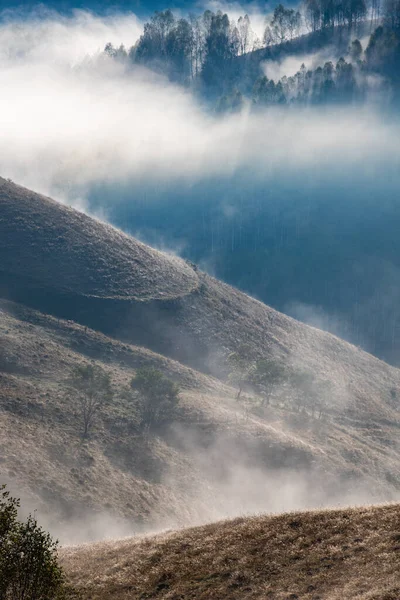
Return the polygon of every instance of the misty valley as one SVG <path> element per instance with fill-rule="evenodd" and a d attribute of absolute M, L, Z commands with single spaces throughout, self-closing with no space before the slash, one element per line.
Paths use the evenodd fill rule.
<path fill-rule="evenodd" d="M 217 2 L 133 3 L 123 0 L 112 6 L 97 0 L 17 4 L 14 0 L 0 6 L 0 600 L 254 599 L 295 600 L 400 600 L 400 213 L 400 4 L 399 0 L 308 0 L 279 4 Z"/>

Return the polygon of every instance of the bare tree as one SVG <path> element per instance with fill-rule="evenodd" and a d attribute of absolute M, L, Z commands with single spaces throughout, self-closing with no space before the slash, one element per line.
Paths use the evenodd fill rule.
<path fill-rule="evenodd" d="M 287 13 L 287 24 L 289 36 L 291 40 L 298 34 L 301 26 L 301 15 L 299 11 L 294 11 L 293 9 L 289 9 Z"/>
<path fill-rule="evenodd" d="M 194 15 L 190 15 L 189 19 L 191 24 L 193 34 L 192 55 L 192 67 L 194 78 L 200 73 L 204 58 L 205 35 L 201 17 Z"/>
<path fill-rule="evenodd" d="M 244 54 L 252 50 L 254 39 L 254 33 L 251 27 L 250 20 L 249 16 L 247 14 L 243 17 L 239 17 L 237 27 L 239 36 L 240 44 L 240 54 Z"/>
<path fill-rule="evenodd" d="M 236 400 L 239 401 L 244 387 L 250 382 L 252 374 L 255 368 L 255 364 L 251 357 L 251 347 L 247 344 L 241 344 L 238 348 L 236 352 L 232 352 L 227 358 L 231 371 L 229 375 L 229 381 L 237 387 L 237 391 Z"/>
<path fill-rule="evenodd" d="M 104 369 L 97 365 L 93 364 L 87 365 L 80 365 L 73 369 L 69 383 L 77 395 L 79 401 L 83 423 L 83 434 L 86 438 L 93 425 L 96 418 L 106 404 L 110 402 L 113 396 L 110 376 Z"/>
<path fill-rule="evenodd" d="M 272 45 L 276 42 L 276 38 L 273 31 L 270 26 L 271 25 L 267 24 L 264 31 L 263 38 L 263 44 L 266 48 Z"/>
<path fill-rule="evenodd" d="M 274 36 L 279 43 L 283 43 L 287 38 L 289 32 L 288 21 L 288 15 L 289 9 L 285 9 L 283 5 L 279 4 L 280 5 L 276 6 L 273 14 L 273 18 L 271 22 L 271 26 Z"/>

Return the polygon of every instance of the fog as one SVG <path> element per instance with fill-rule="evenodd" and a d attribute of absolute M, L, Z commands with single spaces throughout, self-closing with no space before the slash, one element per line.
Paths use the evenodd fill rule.
<path fill-rule="evenodd" d="M 75 512 L 60 516 L 53 503 L 53 511 L 43 504 L 39 497 L 23 496 L 23 514 L 27 514 L 28 510 L 36 510 L 39 522 L 65 545 L 71 545 L 107 539 L 115 539 L 203 524 L 224 519 L 257 514 L 277 514 L 286 512 L 369 505 L 369 504 L 400 501 L 400 492 L 389 484 L 385 486 L 371 477 L 348 476 L 319 467 L 282 465 L 272 468 L 267 464 L 287 459 L 284 448 L 276 448 L 274 460 L 257 459 L 257 439 L 247 440 L 254 445 L 253 452 L 240 445 L 240 435 L 227 441 L 227 436 L 222 433 L 208 449 L 191 431 L 181 431 L 180 443 L 185 436 L 184 452 L 188 471 L 183 474 L 169 465 L 163 472 L 159 492 L 155 486 L 150 493 L 169 499 L 168 506 L 162 506 L 162 501 L 156 502 L 152 499 L 152 510 L 146 509 L 146 518 L 124 518 L 111 508 L 88 507 L 83 505 Z M 136 491 L 145 495 L 150 492 L 147 482 L 138 480 Z M 330 423 L 320 423 L 318 427 L 329 435 Z M 240 413 L 237 426 L 240 431 L 245 415 Z M 21 497 L 21 490 L 11 485 L 10 489 L 17 495 Z M 321 449 L 321 458 L 326 450 Z M 149 445 L 143 452 L 149 452 Z M 317 463 L 318 459 L 314 458 L 312 463 Z M 285 433 L 290 436 L 290 428 Z M 294 427 L 292 434 L 297 435 Z"/>
<path fill-rule="evenodd" d="M 1 43 L 0 54 L 2 67 L 26 64 L 55 64 L 69 66 L 79 64 L 87 57 L 95 55 L 103 50 L 106 43 L 110 42 L 116 45 L 125 44 L 129 47 L 137 40 L 143 29 L 143 24 L 135 14 L 116 14 L 111 16 L 103 17 L 81 10 L 75 10 L 72 17 L 63 16 L 55 12 L 50 11 L 34 13 L 28 17 L 22 12 L 15 11 L 7 13 L 3 13 L 0 28 L 0 35 Z"/>
<path fill-rule="evenodd" d="M 277 83 L 283 76 L 290 77 L 299 72 L 302 65 L 304 64 L 307 70 L 315 70 L 318 66 L 323 66 L 326 62 L 331 61 L 335 63 L 340 57 L 340 53 L 332 47 L 327 47 L 315 53 L 291 56 L 287 56 L 280 60 L 275 61 L 269 60 L 263 62 L 262 67 L 266 76 L 270 79 L 272 79 Z"/>
<path fill-rule="evenodd" d="M 260 40 L 262 40 L 266 25 L 266 21 L 271 21 L 273 10 L 275 6 L 274 4 L 267 4 L 261 5 L 261 3 L 252 1 L 244 4 L 239 2 L 232 1 L 232 2 L 221 0 L 209 0 L 203 4 L 204 6 L 214 12 L 220 10 L 220 11 L 228 14 L 230 20 L 234 20 L 237 22 L 240 16 L 247 14 L 249 16 L 252 30 Z"/>
<path fill-rule="evenodd" d="M 269 176 L 284 171 L 300 172 L 304 169 L 335 169 L 353 172 L 370 162 L 375 168 L 381 161 L 389 168 L 398 166 L 399 124 L 387 121 L 367 108 L 361 111 L 349 108 L 325 111 L 279 111 L 271 109 L 262 114 L 253 114 L 247 107 L 239 114 L 218 118 L 203 109 L 188 91 L 175 87 L 162 78 L 140 69 L 126 72 L 122 66 L 98 56 L 107 41 L 132 45 L 139 35 L 140 27 L 134 16 L 102 18 L 79 12 L 73 18 L 61 18 L 54 15 L 41 19 L 27 21 L 9 20 L 0 27 L 0 125 L 2 133 L 0 141 L 0 171 L 3 176 L 69 203 L 83 203 L 91 186 L 105 182 L 130 182 L 132 188 L 151 173 L 152 180 L 171 181 L 183 179 L 195 182 L 205 177 L 226 176 L 245 170 L 265 181 Z"/>
<path fill-rule="evenodd" d="M 376 503 L 400 501 L 400 491 L 391 485 L 375 480 L 373 474 L 368 477 L 355 472 L 351 478 L 346 471 L 335 473 L 330 463 L 323 461 L 327 447 L 315 452 L 309 465 L 300 447 L 291 451 L 290 456 L 284 440 L 296 440 L 302 428 L 286 426 L 282 433 L 281 444 L 274 448 L 274 457 L 262 458 L 262 454 L 272 443 L 267 434 L 262 438 L 244 431 L 254 418 L 245 414 L 242 407 L 238 405 L 235 425 L 236 433 L 230 432 L 228 427 L 215 436 L 214 442 L 207 446 L 195 431 L 176 423 L 174 441 L 169 436 L 170 451 L 177 443 L 185 458 L 186 470 L 182 472 L 182 466 L 165 463 L 159 485 L 151 486 L 146 479 L 137 478 L 132 498 L 139 496 L 147 497 L 150 502 L 143 515 L 124 517 L 108 501 L 107 508 L 101 507 L 103 487 L 93 491 L 89 506 L 76 498 L 70 507 L 61 494 L 59 509 L 56 497 L 51 498 L 36 484 L 36 494 L 23 491 L 24 482 L 18 485 L 13 479 L 2 476 L 12 494 L 21 498 L 21 518 L 26 517 L 28 513 L 34 511 L 40 523 L 64 545 L 73 545 L 107 539 L 116 539 L 203 524 L 224 519 L 257 514 L 277 514 L 287 512 L 366 505 Z M 148 458 L 162 438 L 144 441 L 143 456 Z M 330 436 L 332 431 L 329 419 L 314 423 L 321 433 Z M 285 464 L 291 456 L 293 465 Z M 121 470 L 118 476 L 125 477 Z"/>

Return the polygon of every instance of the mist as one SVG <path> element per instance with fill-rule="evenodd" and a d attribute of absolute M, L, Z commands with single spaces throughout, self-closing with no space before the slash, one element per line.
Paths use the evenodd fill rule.
<path fill-rule="evenodd" d="M 215 434 L 213 442 L 207 446 L 195 430 L 175 422 L 167 438 L 171 448 L 180 448 L 184 453 L 188 471 L 182 474 L 178 465 L 165 466 L 161 474 L 159 492 L 162 498 L 169 497 L 168 506 L 155 505 L 149 514 L 126 518 L 111 507 L 103 508 L 76 503 L 64 513 L 54 498 L 49 508 L 48 499 L 43 500 L 41 488 L 37 487 L 37 495 L 25 491 L 11 479 L 5 480 L 10 491 L 22 500 L 21 518 L 34 511 L 41 525 L 51 532 L 63 545 L 75 545 L 97 541 L 147 535 L 169 530 L 195 526 L 226 519 L 257 514 L 281 514 L 286 512 L 369 505 L 375 503 L 396 502 L 400 500 L 400 491 L 389 484 L 385 486 L 370 477 L 356 472 L 350 477 L 335 471 L 323 460 L 324 450 L 320 449 L 320 460 L 315 457 L 308 463 L 306 443 L 303 450 L 285 447 L 284 439 L 296 438 L 302 431 L 297 426 L 287 427 L 282 439 L 282 447 L 275 447 L 269 437 L 258 440 L 243 429 L 253 420 L 238 406 L 234 434 L 221 431 Z M 317 424 L 322 434 L 330 435 L 332 431 L 329 420 L 323 420 Z M 146 494 L 146 481 L 137 481 L 142 494 Z M 149 493 L 157 495 L 157 486 Z M 271 454 L 263 457 L 264 452 Z M 153 443 L 157 444 L 157 436 Z"/>
<path fill-rule="evenodd" d="M 330 173 L 367 174 L 383 165 L 395 175 L 398 166 L 399 124 L 385 119 L 371 109 L 303 110 L 291 111 L 267 110 L 261 114 L 253 114 L 247 106 L 241 113 L 220 118 L 205 110 L 190 93 L 143 69 L 137 68 L 128 70 L 99 54 L 106 42 L 134 44 L 140 32 L 139 22 L 133 15 L 103 18 L 80 12 L 70 19 L 53 15 L 43 19 L 23 21 L 10 19 L 0 27 L 0 83 L 2 91 L 0 102 L 0 170 L 4 176 L 68 203 L 84 205 L 92 186 L 108 182 L 129 184 L 132 195 L 149 173 L 161 185 L 182 180 L 193 183 L 212 177 L 230 177 L 244 172 L 254 181 L 268 182 L 271 177 L 288 172 L 302 176 L 305 171 L 321 172 L 329 166 Z"/>
<path fill-rule="evenodd" d="M 336 62 L 340 57 L 340 53 L 333 47 L 327 47 L 317 52 L 309 54 L 290 56 L 284 57 L 283 59 L 274 61 L 272 60 L 268 60 L 262 63 L 262 65 L 265 75 L 270 79 L 272 79 L 277 82 L 284 77 L 291 77 L 300 71 L 301 66 L 304 64 L 307 70 L 313 70 L 329 61 Z"/>
<path fill-rule="evenodd" d="M 274 6 L 252 1 L 245 3 L 230 1 L 232 2 L 221 0 L 209 0 L 204 3 L 204 7 L 214 12 L 219 10 L 224 13 L 228 14 L 230 20 L 234 20 L 237 21 L 240 17 L 246 14 L 249 16 L 251 23 L 251 27 L 253 31 L 260 40 L 262 40 L 266 24 L 266 20 L 270 19 L 272 16 Z"/>
<path fill-rule="evenodd" d="M 164 507 L 164 515 L 160 516 L 156 511 L 147 515 L 145 521 L 141 518 L 125 518 L 111 509 L 87 508 L 83 507 L 65 517 L 43 505 L 40 498 L 22 495 L 25 515 L 30 510 L 35 510 L 41 524 L 60 540 L 61 545 L 72 545 L 108 539 L 119 539 L 140 535 L 147 535 L 167 530 L 194 526 L 231 518 L 259 514 L 279 514 L 288 512 L 367 505 L 375 503 L 396 502 L 400 501 L 400 493 L 396 487 L 377 485 L 375 479 L 354 474 L 352 478 L 309 465 L 285 466 L 283 449 L 275 449 L 275 467 L 267 466 L 261 458 L 257 459 L 257 442 L 252 440 L 254 454 L 241 445 L 240 433 L 237 438 L 228 438 L 225 433 L 217 434 L 214 441 L 207 449 L 192 431 L 176 425 L 175 440 L 185 452 L 186 460 L 190 462 L 190 473 L 184 475 L 170 466 L 163 471 L 160 482 L 163 487 L 163 493 L 170 493 L 169 507 Z M 319 426 L 326 432 L 331 432 L 329 422 Z M 245 417 L 242 413 L 238 418 L 238 432 Z M 292 454 L 294 464 L 300 458 Z M 15 489 L 15 494 L 21 496 L 21 489 Z M 298 432 L 294 426 L 292 434 L 296 436 Z M 280 459 L 283 465 L 277 466 Z"/>

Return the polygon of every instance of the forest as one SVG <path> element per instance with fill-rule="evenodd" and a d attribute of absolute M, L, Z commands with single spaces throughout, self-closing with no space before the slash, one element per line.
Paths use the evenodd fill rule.
<path fill-rule="evenodd" d="M 399 85 L 398 69 L 400 62 L 400 0 L 373 0 L 367 4 L 365 0 L 334 1 L 330 0 L 306 0 L 298 10 L 279 4 L 265 19 L 265 29 L 261 38 L 254 32 L 249 15 L 240 16 L 237 21 L 221 11 L 215 12 L 207 10 L 201 15 L 191 15 L 187 18 L 177 18 L 170 9 L 156 12 L 144 26 L 144 30 L 138 41 L 129 49 L 107 44 L 104 51 L 107 56 L 128 66 L 141 65 L 167 77 L 172 82 L 190 88 L 212 104 L 218 112 L 239 110 L 247 101 L 254 107 L 298 103 L 323 104 L 333 102 L 358 102 L 368 98 L 378 90 L 390 94 L 392 102 L 396 102 Z M 262 61 L 279 60 L 288 55 L 311 53 L 329 45 L 333 48 L 333 55 L 340 53 L 336 60 L 329 60 L 311 69 L 303 63 L 297 73 L 275 80 L 262 73 Z M 364 48 L 359 38 L 364 39 Z"/>

